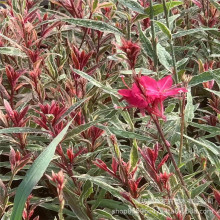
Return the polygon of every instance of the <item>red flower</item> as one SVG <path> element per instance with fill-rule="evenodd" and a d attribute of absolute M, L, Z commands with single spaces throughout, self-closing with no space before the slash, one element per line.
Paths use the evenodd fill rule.
<path fill-rule="evenodd" d="M 137 81 L 132 85 L 132 89 L 123 89 L 118 91 L 120 95 L 122 95 L 125 100 L 129 103 L 130 107 L 136 107 L 140 109 L 141 109 L 141 111 L 145 110 L 150 113 L 162 118 L 165 119 L 164 112 L 163 101 L 169 97 L 172 97 L 177 95 L 182 92 L 187 92 L 186 88 L 177 88 L 172 86 L 173 84 L 172 76 L 170 75 L 169 75 L 165 77 L 158 81 L 152 78 L 147 76 L 143 76 L 139 78 L 137 78 Z"/>
<path fill-rule="evenodd" d="M 132 85 L 132 89 L 123 89 L 118 91 L 120 95 L 122 95 L 125 100 L 129 103 L 130 107 L 136 107 L 140 109 L 144 109 L 147 108 L 148 104 L 149 104 L 147 99 L 143 95 L 137 85 L 135 83 Z"/>
<path fill-rule="evenodd" d="M 173 82 L 171 74 L 167 76 L 158 81 L 150 77 L 146 76 L 142 76 L 140 79 L 140 83 L 143 87 L 146 92 L 146 96 L 150 97 L 150 98 L 154 99 L 159 98 L 157 99 L 165 100 L 166 98 L 174 96 L 182 92 L 186 92 L 188 91 L 184 88 L 178 88 L 172 87 Z"/>

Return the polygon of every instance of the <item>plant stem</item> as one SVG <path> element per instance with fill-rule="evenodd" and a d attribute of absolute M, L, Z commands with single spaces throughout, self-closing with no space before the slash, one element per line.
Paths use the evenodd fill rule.
<path fill-rule="evenodd" d="M 59 220 L 64 220 L 63 213 L 64 204 L 64 200 L 60 201 L 60 204 L 58 216 L 59 216 Z"/>
<path fill-rule="evenodd" d="M 173 64 L 173 68 L 176 84 L 177 84 L 179 80 L 178 79 L 178 74 L 177 72 L 176 61 L 174 47 L 172 37 L 171 35 L 171 39 L 169 41 L 171 52 L 172 60 Z M 167 28 L 170 29 L 169 18 L 168 11 L 166 5 L 166 1 L 164 0 L 162 0 L 164 11 L 166 22 Z"/>
<path fill-rule="evenodd" d="M 184 139 L 183 138 L 185 127 L 185 105 L 186 97 L 184 92 L 183 97 L 181 108 L 181 123 L 180 134 L 181 132 L 180 139 L 179 155 L 178 165 L 179 164 L 180 166 L 182 158 L 183 142 Z"/>
<path fill-rule="evenodd" d="M 170 149 L 170 146 L 166 140 L 163 132 L 161 128 L 157 117 L 156 119 L 152 114 L 151 117 L 153 120 L 161 137 L 162 141 L 163 141 L 167 151 L 175 169 L 177 175 L 180 181 L 182 187 L 185 193 L 191 204 L 192 210 L 193 208 L 193 212 L 195 215 L 195 220 L 201 220 L 200 214 L 196 206 L 191 199 L 190 193 L 187 188 L 181 173 L 176 163 L 172 153 Z"/>
<path fill-rule="evenodd" d="M 157 69 L 158 63 L 157 52 L 156 43 L 156 39 L 155 28 L 153 19 L 154 19 L 153 5 L 153 1 L 151 0 L 150 1 L 150 21 L 151 27 L 152 41 L 154 54 L 153 55 L 154 64 L 153 71 L 157 72 L 157 76 L 159 80 L 159 75 Z"/>
<path fill-rule="evenodd" d="M 81 45 L 80 43 L 79 50 L 80 50 L 85 40 L 85 38 L 89 30 L 89 28 L 86 28 L 84 34 L 82 38 Z M 88 19 L 92 19 L 91 18 L 93 14 L 94 13 L 90 12 L 90 15 Z"/>
<path fill-rule="evenodd" d="M 2 212 L 0 213 L 0 217 L 4 214 L 7 207 L 7 206 L 9 199 L 9 194 L 8 193 L 10 189 L 11 185 L 16 174 L 16 172 L 12 172 L 12 173 L 11 177 L 7 186 L 6 194 L 6 198 L 5 196 L 4 201 L 2 207 Z"/>
<path fill-rule="evenodd" d="M 130 21 L 131 20 L 127 19 L 127 39 L 130 40 L 131 38 L 131 28 Z"/>

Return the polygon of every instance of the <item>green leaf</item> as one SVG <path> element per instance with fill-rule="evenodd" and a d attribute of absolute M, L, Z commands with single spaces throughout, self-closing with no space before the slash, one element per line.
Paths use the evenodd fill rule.
<path fill-rule="evenodd" d="M 167 106 L 169 107 L 166 107 L 165 111 L 166 113 L 170 113 L 174 111 L 176 104 L 172 104 L 174 103 L 171 104 Z"/>
<path fill-rule="evenodd" d="M 163 33 L 166 34 L 169 39 L 173 38 L 172 37 L 171 31 L 170 31 L 166 25 L 158 21 L 156 21 L 156 23 Z"/>
<path fill-rule="evenodd" d="M 187 97 L 187 103 L 185 109 L 185 122 L 189 122 L 193 120 L 194 116 L 194 113 L 196 109 L 196 107 L 197 106 L 193 105 L 193 98 L 191 92 L 191 88 L 188 88 Z"/>
<path fill-rule="evenodd" d="M 218 169 L 219 172 L 220 170 L 220 163 L 219 156 L 210 151 L 206 150 L 206 153 L 207 157 L 211 163 L 211 164 L 215 166 L 213 167 Z"/>
<path fill-rule="evenodd" d="M 4 35 L 0 33 L 0 37 L 4 38 L 5 39 L 11 43 L 11 44 L 15 46 L 21 50 L 22 50 L 22 47 L 17 43 Z"/>
<path fill-rule="evenodd" d="M 173 38 L 183 37 L 184 36 L 194 34 L 199 32 L 203 32 L 212 30 L 216 30 L 217 32 L 217 29 L 215 28 L 196 28 L 198 29 L 193 29 L 181 31 L 178 32 L 173 34 L 173 36 L 172 34 Z"/>
<path fill-rule="evenodd" d="M 67 125 L 53 140 L 49 145 L 37 158 L 34 162 L 31 167 L 28 171 L 22 182 L 19 186 L 16 192 L 16 195 L 14 201 L 14 205 L 12 213 L 11 220 L 21 220 L 22 218 L 22 214 L 26 200 L 29 195 L 33 189 L 35 185 L 36 185 L 43 175 L 47 168 L 54 155 L 56 147 L 62 140 L 66 133 L 72 121 L 70 121 Z"/>
<path fill-rule="evenodd" d="M 99 1 L 100 0 L 94 0 L 93 5 L 93 11 L 95 11 L 98 5 Z"/>
<path fill-rule="evenodd" d="M 50 210 L 56 212 L 57 212 L 58 209 L 59 211 L 59 205 L 54 204 L 50 203 L 42 203 L 44 204 L 39 204 L 39 206 L 44 208 L 48 210 Z M 72 217 L 75 219 L 76 217 L 76 215 L 71 211 L 65 208 L 64 207 L 63 212 L 64 214 Z"/>
<path fill-rule="evenodd" d="M 88 179 L 83 186 L 82 192 L 79 199 L 81 204 L 82 207 L 84 202 L 93 192 L 93 185 Z"/>
<path fill-rule="evenodd" d="M 67 116 L 73 111 L 77 108 L 83 103 L 90 98 L 88 97 L 86 98 L 81 100 L 73 104 L 61 117 L 57 120 L 56 124 L 57 124 Z"/>
<path fill-rule="evenodd" d="M 124 210 L 129 211 L 129 207 L 123 203 L 118 201 L 107 199 L 101 199 L 99 205 L 99 207 L 108 208 L 114 210 Z M 96 203 L 96 199 L 95 201 L 90 200 L 92 201 L 88 201 L 89 204 L 94 204 Z"/>
<path fill-rule="evenodd" d="M 213 76 L 215 81 L 216 81 L 220 89 L 220 67 L 219 69 L 213 70 L 212 73 Z"/>
<path fill-rule="evenodd" d="M 220 92 L 218 91 L 213 90 L 206 88 L 206 90 L 214 94 L 219 97 L 220 97 Z"/>
<path fill-rule="evenodd" d="M 50 56 L 49 54 L 46 64 L 48 67 L 50 73 L 49 73 L 52 78 L 52 79 L 56 80 L 58 78 L 59 74 L 58 68 L 55 61 L 56 60 L 56 56 L 55 54 L 51 54 Z"/>
<path fill-rule="evenodd" d="M 85 220 L 89 220 L 91 219 L 87 216 L 86 211 L 83 206 L 80 205 L 78 197 L 70 190 L 65 186 L 63 191 L 65 200 L 70 207 L 71 209 L 78 218 L 79 219 Z"/>
<path fill-rule="evenodd" d="M 210 0 L 210 1 L 216 8 L 217 9 L 220 11 L 220 3 L 219 5 L 218 1 L 214 0 Z"/>
<path fill-rule="evenodd" d="M 73 69 L 74 73 L 75 72 L 82 77 L 86 79 L 95 86 L 99 88 L 100 88 L 107 93 L 112 95 L 116 97 L 120 97 L 119 96 L 117 92 L 117 90 L 113 89 L 102 84 L 86 73 L 78 70 L 77 69 Z"/>
<path fill-rule="evenodd" d="M 99 214 L 101 218 L 101 215 L 103 218 L 103 215 L 106 219 L 115 220 L 116 220 L 111 214 L 103 210 L 97 209 L 94 211 Z"/>
<path fill-rule="evenodd" d="M 208 141 L 201 138 L 198 140 L 197 140 L 186 135 L 183 136 L 192 142 L 198 145 L 198 146 L 202 146 L 203 147 L 209 151 L 213 152 L 214 154 L 219 155 L 219 147 L 218 147 L 213 143 Z M 179 135 L 179 132 L 178 133 Z"/>
<path fill-rule="evenodd" d="M 214 69 L 216 70 L 211 70 L 207 71 L 195 76 L 194 75 L 192 79 L 189 83 L 189 86 L 195 86 L 201 83 L 209 81 L 214 79 L 215 75 L 219 74 L 220 69 Z"/>
<path fill-rule="evenodd" d="M 16 0 L 12 0 L 12 4 L 13 8 L 14 11 L 19 12 L 19 10 L 18 1 Z"/>
<path fill-rule="evenodd" d="M 191 198 L 193 199 L 200 194 L 204 192 L 204 190 L 213 182 L 211 181 L 204 183 L 201 185 L 192 190 L 191 194 Z"/>
<path fill-rule="evenodd" d="M 206 131 L 215 135 L 219 135 L 220 133 L 220 128 L 216 126 L 212 126 L 208 125 L 200 124 L 192 122 L 188 123 L 192 126 L 200 129 Z"/>
<path fill-rule="evenodd" d="M 128 124 L 129 124 L 131 130 L 135 129 L 134 128 L 134 125 L 132 120 L 128 111 L 124 109 L 118 109 L 117 111 L 122 115 L 124 119 L 127 123 Z M 121 106 L 122 105 L 116 97 L 112 96 L 111 96 L 113 104 L 117 106 Z M 123 105 L 124 107 L 126 106 L 124 105 Z"/>
<path fill-rule="evenodd" d="M 97 21 L 89 19 L 84 19 L 72 18 L 66 19 L 68 18 L 60 19 L 60 20 L 63 21 L 64 21 L 70 24 L 74 24 L 78 26 L 83 27 L 89 28 L 103 32 L 113 33 L 114 34 L 118 35 L 122 35 L 122 31 L 121 33 L 117 28 L 106 23 L 101 21 Z M 57 22 L 57 19 L 56 20 Z"/>
<path fill-rule="evenodd" d="M 47 133 L 47 132 L 37 129 L 33 128 L 23 127 L 13 127 L 11 128 L 6 128 L 0 129 L 0 134 L 10 134 L 25 133 Z"/>
<path fill-rule="evenodd" d="M 90 122 L 87 123 L 79 126 L 75 128 L 71 129 L 71 131 L 67 133 L 66 137 L 64 138 L 66 139 L 70 139 L 75 136 L 86 130 L 92 126 L 97 124 L 98 123 L 103 123 L 109 120 L 107 119 L 102 119 L 98 120 Z"/>
<path fill-rule="evenodd" d="M 163 4 L 155 4 L 157 5 L 153 5 L 153 12 L 154 16 L 160 15 L 159 14 L 164 12 Z M 150 7 L 149 7 L 145 9 L 145 13 L 137 16 L 135 20 L 133 21 L 135 22 L 139 20 L 146 19 L 144 18 L 150 17 Z M 183 4 L 183 2 L 179 1 L 171 1 L 167 3 L 166 2 L 166 6 L 168 11 L 173 8 L 175 7 Z"/>
<path fill-rule="evenodd" d="M 160 62 L 167 70 L 171 71 L 172 63 L 172 58 L 171 56 L 163 46 L 160 45 L 162 44 L 157 43 L 157 55 Z"/>
<path fill-rule="evenodd" d="M 189 58 L 184 58 L 182 59 L 176 63 L 177 68 L 181 67 L 182 65 L 186 64 L 187 61 L 188 63 Z"/>
<path fill-rule="evenodd" d="M 152 139 L 147 136 L 142 135 L 137 133 L 123 130 L 118 129 L 114 127 L 107 126 L 101 125 L 95 125 L 98 127 L 104 130 L 108 129 L 110 132 L 116 135 L 124 138 L 135 139 L 143 141 L 149 141 Z"/>
<path fill-rule="evenodd" d="M 145 13 L 145 9 L 136 1 L 132 0 L 119 0 L 118 2 L 122 4 L 124 6 L 125 6 L 133 11 L 140 13 L 138 14 L 143 14 Z"/>
<path fill-rule="evenodd" d="M 134 200 L 134 202 L 136 205 L 144 215 L 150 217 L 154 219 L 161 220 L 166 220 L 166 216 L 160 213 L 154 209 L 149 206 L 145 204 L 142 204 Z"/>
<path fill-rule="evenodd" d="M 74 176 L 74 177 L 84 180 L 88 180 L 104 189 L 109 192 L 114 196 L 119 197 L 121 191 L 115 187 L 113 187 L 106 182 L 108 181 L 105 181 L 104 177 L 100 176 L 95 176 L 95 177 L 85 174 L 78 176 Z"/>
<path fill-rule="evenodd" d="M 129 170 L 133 170 L 136 166 L 138 161 L 138 147 L 136 139 L 133 140 L 133 145 L 130 153 L 130 157 L 131 169 Z"/>
<path fill-rule="evenodd" d="M 153 52 L 154 54 L 151 41 L 146 37 L 141 28 L 140 24 L 138 25 L 139 31 L 139 36 L 142 47 L 143 50 L 146 55 L 152 58 L 153 58 Z"/>
<path fill-rule="evenodd" d="M 25 53 L 23 53 L 20 49 L 12 47 L 0 47 L 0 54 L 2 54 L 12 56 L 27 57 Z"/>

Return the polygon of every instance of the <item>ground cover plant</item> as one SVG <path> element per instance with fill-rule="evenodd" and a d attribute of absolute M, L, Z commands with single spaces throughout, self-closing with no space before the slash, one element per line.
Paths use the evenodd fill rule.
<path fill-rule="evenodd" d="M 122 220 L 128 219 L 135 220 L 184 220 L 220 219 L 220 183 L 219 179 L 220 163 L 220 61 L 219 2 L 215 0 L 186 0 L 182 1 L 160 0 L 52 0 L 48 1 L 34 0 L 1 0 L 0 17 L 0 171 L 0 218 L 15 220 L 52 220 L 56 219 L 63 220 L 103 220 L 107 219 Z"/>

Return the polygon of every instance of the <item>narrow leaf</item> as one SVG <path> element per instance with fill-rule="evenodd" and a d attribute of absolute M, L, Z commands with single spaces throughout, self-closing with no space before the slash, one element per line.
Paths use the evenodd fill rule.
<path fill-rule="evenodd" d="M 143 14 L 145 13 L 145 9 L 136 1 L 132 0 L 119 0 L 119 4 L 120 3 L 124 6 L 125 6 L 133 11 L 140 13 L 138 14 Z"/>
<path fill-rule="evenodd" d="M 171 71 L 172 64 L 172 60 L 171 56 L 163 46 L 161 46 L 158 42 L 157 45 L 157 55 L 160 62 L 167 70 Z"/>
<path fill-rule="evenodd" d="M 157 5 L 153 5 L 153 12 L 154 16 L 158 16 L 157 15 L 164 12 L 163 4 L 155 4 Z M 150 7 L 149 7 L 145 9 L 145 13 L 143 14 L 138 15 L 134 21 L 135 22 L 139 20 L 146 19 L 144 18 L 150 17 Z M 171 1 L 166 3 L 166 8 L 167 6 L 168 11 L 173 8 L 175 7 L 184 4 L 180 1 Z"/>
<path fill-rule="evenodd" d="M 216 30 L 217 32 L 217 29 L 215 28 L 198 28 L 196 29 L 192 29 L 188 30 L 180 31 L 174 34 L 173 33 L 173 38 L 183 37 L 184 36 L 194 34 L 199 32 L 203 32 L 212 30 Z"/>
<path fill-rule="evenodd" d="M 172 37 L 171 31 L 170 31 L 166 25 L 158 21 L 156 23 L 163 33 L 166 34 L 169 39 L 173 38 Z"/>
<path fill-rule="evenodd" d="M 214 69 L 216 70 L 211 70 L 207 71 L 195 76 L 194 75 L 192 79 L 189 83 L 189 86 L 195 86 L 201 83 L 209 81 L 214 79 L 216 75 L 217 77 L 218 73 L 219 75 L 220 69 Z"/>
<path fill-rule="evenodd" d="M 0 129 L 0 134 L 11 134 L 26 133 L 46 133 L 46 132 L 41 130 L 32 128 L 24 127 L 13 127 L 11 128 L 6 128 Z"/>
<path fill-rule="evenodd" d="M 204 190 L 213 182 L 210 181 L 208 182 L 207 182 L 199 186 L 192 190 L 191 194 L 191 198 L 193 199 L 197 196 L 202 193 L 204 193 Z"/>
<path fill-rule="evenodd" d="M 12 56 L 26 57 L 26 54 L 21 51 L 20 49 L 12 47 L 0 47 L 0 54 L 2 54 Z"/>
<path fill-rule="evenodd" d="M 67 125 L 54 139 L 44 151 L 38 157 L 34 162 L 31 167 L 28 171 L 25 177 L 22 182 L 18 187 L 14 201 L 14 205 L 12 213 L 11 220 L 21 220 L 22 218 L 22 214 L 24 207 L 26 201 L 31 192 L 43 175 L 52 159 L 55 152 L 55 150 L 57 146 L 62 140 L 66 133 L 72 121 L 70 121 Z"/>
<path fill-rule="evenodd" d="M 82 77 L 86 79 L 95 86 L 99 88 L 100 88 L 107 93 L 117 97 L 120 97 L 117 94 L 117 90 L 115 90 L 102 84 L 96 80 L 92 77 L 87 74 L 87 73 L 80 71 L 76 69 L 73 69 L 74 73 L 75 72 Z"/>
<path fill-rule="evenodd" d="M 73 104 L 61 117 L 57 120 L 56 125 L 58 123 L 71 113 L 73 111 L 77 108 L 83 103 L 90 98 L 87 98 L 89 97 L 86 98 L 81 100 Z"/>
<path fill-rule="evenodd" d="M 122 35 L 122 34 L 117 28 L 110 25 L 106 23 L 101 21 L 97 21 L 89 19 L 82 19 L 72 18 L 68 19 L 64 18 L 66 19 L 61 19 L 61 20 L 66 22 L 70 24 L 74 24 L 78 26 L 83 27 L 89 28 L 103 32 L 113 33 L 118 35 Z"/>
<path fill-rule="evenodd" d="M 147 38 L 141 29 L 140 23 L 139 25 L 139 36 L 142 47 L 143 50 L 145 54 L 149 56 L 151 58 L 153 58 L 153 52 L 154 54 L 151 41 Z"/>
<path fill-rule="evenodd" d="M 138 147 L 136 139 L 133 140 L 133 145 L 130 153 L 130 157 L 131 169 L 132 170 L 136 167 L 138 160 Z"/>

